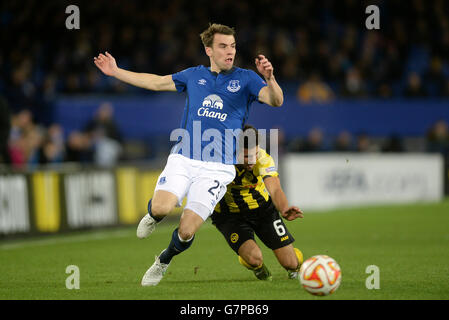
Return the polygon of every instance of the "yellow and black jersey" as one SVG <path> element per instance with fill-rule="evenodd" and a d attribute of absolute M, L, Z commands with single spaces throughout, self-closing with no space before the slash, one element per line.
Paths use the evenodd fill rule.
<path fill-rule="evenodd" d="M 250 172 L 236 165 L 236 176 L 232 183 L 228 185 L 226 194 L 215 208 L 215 211 L 219 213 L 230 213 L 245 212 L 263 207 L 269 204 L 270 197 L 265 185 L 263 179 L 267 177 L 277 177 L 278 173 L 273 158 L 264 150 L 259 148 L 259 151 L 256 164 Z"/>

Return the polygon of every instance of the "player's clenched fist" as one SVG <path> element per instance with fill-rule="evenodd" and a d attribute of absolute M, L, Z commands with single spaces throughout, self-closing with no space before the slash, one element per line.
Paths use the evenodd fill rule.
<path fill-rule="evenodd" d="M 106 51 L 105 55 L 101 53 L 97 56 L 99 57 L 94 57 L 94 62 L 97 67 L 105 74 L 109 76 L 114 76 L 118 68 L 114 57 Z"/>
<path fill-rule="evenodd" d="M 274 71 L 273 67 L 270 61 L 263 55 L 258 55 L 258 56 L 255 60 L 255 62 L 257 69 L 261 75 L 262 74 L 265 78 L 266 80 L 270 80 L 273 75 L 273 71 Z"/>

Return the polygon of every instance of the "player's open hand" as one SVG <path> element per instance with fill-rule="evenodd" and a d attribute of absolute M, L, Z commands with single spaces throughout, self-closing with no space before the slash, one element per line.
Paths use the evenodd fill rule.
<path fill-rule="evenodd" d="M 298 218 L 304 218 L 302 210 L 295 206 L 293 206 L 288 208 L 283 212 L 281 213 L 282 217 L 288 221 L 290 221 L 294 220 Z"/>
<path fill-rule="evenodd" d="M 266 80 L 270 80 L 273 75 L 273 71 L 274 71 L 273 67 L 270 61 L 263 55 L 258 55 L 258 56 L 255 60 L 255 62 L 258 72 L 263 75 Z"/>
<path fill-rule="evenodd" d="M 94 62 L 97 67 L 105 74 L 109 76 L 114 76 L 118 68 L 114 57 L 106 51 L 105 55 L 101 53 L 97 56 L 99 57 L 94 57 Z"/>

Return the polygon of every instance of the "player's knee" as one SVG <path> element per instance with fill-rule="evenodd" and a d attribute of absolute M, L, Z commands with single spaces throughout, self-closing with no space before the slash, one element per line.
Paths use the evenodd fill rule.
<path fill-rule="evenodd" d="M 154 201 L 154 199 L 153 198 L 151 205 L 151 211 L 154 216 L 165 216 L 169 214 L 173 208 L 172 207 L 169 203 L 158 201 Z"/>
<path fill-rule="evenodd" d="M 190 239 L 194 236 L 195 233 L 194 230 L 189 228 L 180 226 L 178 230 L 179 237 L 183 240 L 186 241 Z"/>

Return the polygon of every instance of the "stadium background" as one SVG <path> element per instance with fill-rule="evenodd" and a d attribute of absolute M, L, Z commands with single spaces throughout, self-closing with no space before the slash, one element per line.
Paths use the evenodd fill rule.
<path fill-rule="evenodd" d="M 235 26 L 238 46 L 236 65 L 253 69 L 253 56 L 262 52 L 273 62 L 277 79 L 284 90 L 285 102 L 281 110 L 254 104 L 248 121 L 259 128 L 279 128 L 279 144 L 280 162 L 286 154 L 345 152 L 365 154 L 382 153 L 437 153 L 447 158 L 449 150 L 449 29 L 448 4 L 443 1 L 413 1 L 405 7 L 401 1 L 263 1 L 259 3 L 218 1 L 212 6 L 203 1 L 193 2 L 178 0 L 167 2 L 80 1 L 81 25 L 80 30 L 67 30 L 65 24 L 67 3 L 59 1 L 4 2 L 1 6 L 1 38 L 5 45 L 0 56 L 2 109 L 1 161 L 4 174 L 3 188 L 11 190 L 8 183 L 16 183 L 29 203 L 31 229 L 45 231 L 64 229 L 64 217 L 70 202 L 78 202 L 85 198 L 94 206 L 103 201 L 108 192 L 98 195 L 94 189 L 74 200 L 66 199 L 70 193 L 65 177 L 74 172 L 81 173 L 79 186 L 93 184 L 92 175 L 81 175 L 86 169 L 112 173 L 102 187 L 117 195 L 116 208 L 106 205 L 105 210 L 117 211 L 120 223 L 134 223 L 145 210 L 145 205 L 170 149 L 169 134 L 179 124 L 185 97 L 179 94 L 155 93 L 127 85 L 101 74 L 92 61 L 94 55 L 107 50 L 115 56 L 119 66 L 130 70 L 160 74 L 170 74 L 193 65 L 208 64 L 198 34 L 212 21 Z M 375 3 L 381 10 L 380 30 L 367 30 L 365 7 Z M 5 191 L 2 210 L 13 207 Z M 14 174 L 25 173 L 26 182 L 14 181 Z M 55 226 L 46 229 L 37 217 Z"/>
<path fill-rule="evenodd" d="M 2 44 L 0 55 L 0 237 L 7 248 L 13 239 L 72 230 L 95 229 L 120 225 L 134 226 L 143 214 L 170 149 L 169 134 L 179 125 L 185 97 L 179 94 L 150 92 L 127 85 L 102 75 L 93 63 L 93 56 L 106 50 L 114 55 L 120 67 L 139 72 L 170 74 L 191 66 L 208 63 L 198 35 L 211 22 L 223 23 L 237 28 L 237 66 L 254 69 L 254 56 L 262 52 L 272 61 L 277 79 L 284 91 L 285 102 L 282 108 L 276 109 L 254 103 L 248 121 L 259 128 L 279 128 L 280 172 L 284 182 L 294 175 L 296 156 L 316 162 L 336 156 L 340 158 L 329 166 L 354 165 L 367 157 L 369 166 L 362 169 L 361 175 L 333 176 L 333 187 L 351 192 L 361 188 L 364 177 L 387 155 L 405 162 L 412 158 L 426 175 L 427 164 L 420 157 L 433 159 L 431 172 L 438 172 L 439 178 L 425 182 L 440 189 L 429 199 L 441 206 L 437 209 L 426 209 L 419 194 L 405 200 L 406 209 L 384 208 L 382 217 L 400 225 L 415 204 L 424 211 L 443 212 L 448 208 L 443 193 L 449 195 L 449 3 L 443 0 L 385 1 L 222 1 L 76 1 L 3 1 L 0 5 L 0 36 Z M 366 208 L 346 210 L 344 205 L 342 213 L 324 217 L 337 226 L 342 215 L 355 223 L 363 211 L 378 228 L 385 227 Z M 80 7 L 81 25 L 79 30 L 67 30 L 65 9 L 70 3 Z M 380 7 L 380 30 L 367 30 L 365 9 L 370 3 Z M 436 215 L 422 227 L 430 233 L 444 226 Z M 391 184 L 403 185 L 419 182 L 408 168 L 410 175 Z M 401 164 L 389 167 L 381 167 L 384 176 L 400 170 Z M 342 240 L 351 231 L 342 225 L 337 234 Z M 322 245 L 331 250 L 337 247 L 323 241 Z M 384 233 L 393 240 L 394 229 Z M 413 234 L 421 233 L 419 227 L 413 227 Z M 334 232 L 330 225 L 325 227 L 326 232 Z M 110 241 L 120 248 L 118 239 Z M 320 220 L 319 214 L 308 221 Z M 37 243 L 43 239 L 30 237 Z"/>

